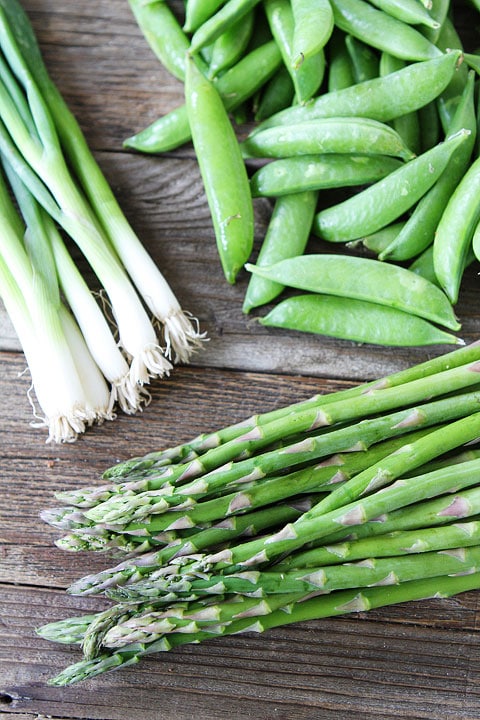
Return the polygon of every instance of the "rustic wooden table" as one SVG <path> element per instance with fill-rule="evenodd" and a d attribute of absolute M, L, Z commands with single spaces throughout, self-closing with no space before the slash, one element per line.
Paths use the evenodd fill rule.
<path fill-rule="evenodd" d="M 265 329 L 240 311 L 247 280 L 243 275 L 236 286 L 227 286 L 220 270 L 198 169 L 190 146 L 161 158 L 136 156 L 122 150 L 122 140 L 182 101 L 182 86 L 166 74 L 147 47 L 125 0 L 88 1 L 24 0 L 52 75 L 79 120 L 90 144 L 132 223 L 171 283 L 183 306 L 197 316 L 211 339 L 189 367 L 176 368 L 171 377 L 152 386 L 152 402 L 140 417 L 124 417 L 89 432 L 74 445 L 48 446 L 41 430 L 32 429 L 24 358 L 5 313 L 0 306 L 0 714 L 14 718 L 62 718 L 208 720 L 359 718 L 451 718 L 470 720 L 480 717 L 480 593 L 470 593 L 448 600 L 435 600 L 271 631 L 262 636 L 239 635 L 145 659 L 141 665 L 66 689 L 48 687 L 46 680 L 79 657 L 75 648 L 55 646 L 35 636 L 34 628 L 48 621 L 104 607 L 102 600 L 70 598 L 64 590 L 75 578 L 104 566 L 103 559 L 65 553 L 54 547 L 55 532 L 39 520 L 40 510 L 53 504 L 53 490 L 98 482 L 101 472 L 113 463 L 239 420 L 258 410 L 266 410 L 399 369 L 447 350 L 443 348 L 394 350 Z M 476 269 L 472 269 L 457 306 L 466 342 L 480 336 Z M 269 203 L 256 202 L 256 235 L 259 244 L 269 217 Z"/>

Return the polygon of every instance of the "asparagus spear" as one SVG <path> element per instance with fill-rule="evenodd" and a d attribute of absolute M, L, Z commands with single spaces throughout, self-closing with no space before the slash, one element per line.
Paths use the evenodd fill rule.
<path fill-rule="evenodd" d="M 214 595 L 244 595 L 255 599 L 268 597 L 273 594 L 298 593 L 304 594 L 325 592 L 352 587 L 360 587 L 378 584 L 394 584 L 416 578 L 416 573 L 421 572 L 423 577 L 430 575 L 462 572 L 467 568 L 477 567 L 480 560 L 480 543 L 479 523 L 469 524 L 467 528 L 455 527 L 451 534 L 457 536 L 452 546 L 447 545 L 440 551 L 419 552 L 403 550 L 406 554 L 379 558 L 373 556 L 359 561 L 325 566 L 320 565 L 286 572 L 277 571 L 273 568 L 269 570 L 239 572 L 226 575 L 210 575 L 206 578 L 192 578 L 184 576 L 151 576 L 149 580 L 123 588 L 114 588 L 106 594 L 117 602 L 143 602 L 163 599 L 165 603 L 185 599 L 189 600 Z M 424 538 L 424 533 L 417 533 L 418 542 L 421 549 Z M 470 542 L 466 545 L 457 545 L 467 537 Z M 425 532 L 425 546 L 429 544 L 429 534 Z"/>
<path fill-rule="evenodd" d="M 406 443 L 397 451 L 387 457 L 372 465 L 343 485 L 337 488 L 327 497 L 317 505 L 316 512 L 328 512 L 369 493 L 427 462 L 437 457 L 439 448 L 443 453 L 476 439 L 480 437 L 480 413 L 475 413 L 466 417 L 446 425 L 410 443 Z"/>
<path fill-rule="evenodd" d="M 448 597 L 480 587 L 480 572 L 467 575 L 447 576 L 412 581 L 392 586 L 381 586 L 369 588 L 340 591 L 308 600 L 289 607 L 287 612 L 283 609 L 275 611 L 264 617 L 253 620 L 248 617 L 237 620 L 224 629 L 222 633 L 226 635 L 242 632 L 262 632 L 268 629 L 296 622 L 330 617 L 373 609 L 400 603 L 437 597 Z M 95 677 L 109 670 L 122 668 L 138 662 L 145 655 L 169 650 L 191 642 L 199 642 L 214 637 L 220 631 L 216 627 L 213 633 L 204 630 L 190 634 L 186 633 L 172 633 L 156 642 L 143 645 L 139 643 L 133 644 L 113 653 L 105 652 L 93 660 L 83 660 L 70 666 L 48 682 L 55 686 L 64 686 Z"/>
<path fill-rule="evenodd" d="M 473 414 L 479 407 L 480 394 L 474 392 L 446 398 L 389 414 L 363 420 L 353 425 L 342 426 L 327 433 L 321 433 L 294 444 L 237 462 L 232 462 L 176 488 L 176 493 L 170 501 L 171 488 L 156 493 L 152 491 L 116 495 L 86 511 L 85 515 L 91 520 L 119 524 L 142 519 L 153 513 L 161 513 L 178 503 L 178 498 L 203 498 L 233 484 L 255 481 L 289 467 L 294 468 L 304 463 L 343 451 L 363 450 L 380 440 L 404 434 L 408 431 Z M 469 376 L 476 377 L 476 371 Z"/>
<path fill-rule="evenodd" d="M 279 536 L 270 535 L 212 554 L 191 559 L 191 554 L 181 555 L 181 548 L 174 557 L 177 562 L 184 561 L 186 573 L 189 569 L 207 571 L 234 571 L 256 563 L 266 564 L 296 551 L 313 542 L 321 540 L 322 544 L 337 542 L 353 535 L 359 536 L 378 535 L 397 529 L 408 529 L 449 523 L 453 520 L 474 515 L 480 512 L 480 489 L 461 490 L 475 484 L 478 479 L 474 472 L 480 460 L 473 460 L 409 479 L 398 481 L 389 488 L 385 488 L 362 500 L 325 515 L 315 516 L 314 509 L 304 514 L 291 525 L 284 525 Z M 129 560 L 95 574 L 88 575 L 74 582 L 67 591 L 71 594 L 97 594 L 114 587 L 134 583 L 159 569 L 166 559 L 160 552 Z M 450 485 L 450 494 L 439 481 L 443 478 L 445 485 Z M 290 533 L 292 537 L 281 542 L 281 537 Z M 293 563 L 298 560 L 299 554 L 291 558 Z M 422 483 L 417 482 L 419 477 L 424 479 Z M 421 502 L 433 497 L 433 501 Z M 446 493 L 445 497 L 434 497 Z M 387 504 L 389 497 L 393 504 Z"/>
<path fill-rule="evenodd" d="M 306 542 L 324 537 L 341 527 L 352 527 L 380 517 L 384 513 L 443 493 L 453 493 L 460 489 L 475 485 L 480 480 L 480 460 L 473 460 L 451 467 L 447 467 L 422 475 L 397 480 L 389 486 L 361 499 L 324 514 L 317 514 L 315 507 L 292 524 L 288 524 L 277 533 L 266 538 L 251 541 L 207 557 L 200 563 L 204 569 L 226 569 L 233 573 L 238 567 L 253 567 L 270 562 L 285 552 L 289 553 L 301 547 Z"/>
<path fill-rule="evenodd" d="M 429 377 L 433 375 L 480 359 L 480 340 L 468 345 L 389 375 L 381 379 L 368 382 L 343 390 L 322 395 L 318 394 L 307 400 L 285 406 L 266 413 L 255 415 L 243 421 L 212 432 L 202 434 L 184 444 L 168 449 L 157 451 L 121 462 L 105 471 L 103 475 L 105 479 L 120 479 L 154 468 L 156 464 L 163 465 L 165 458 L 169 460 L 176 459 L 185 460 L 192 452 L 199 454 L 237 438 L 255 429 L 258 424 L 263 425 L 294 413 L 335 402 L 361 396 L 371 390 L 385 389 L 402 385 L 417 379 Z"/>
<path fill-rule="evenodd" d="M 112 536 L 113 532 L 154 536 L 164 531 L 181 531 L 197 527 L 203 527 L 208 523 L 240 513 L 250 512 L 254 509 L 309 492 L 327 492 L 382 458 L 401 449 L 405 441 L 403 436 L 378 443 L 361 453 L 342 453 L 329 457 L 325 460 L 294 472 L 272 477 L 249 484 L 240 490 L 199 502 L 191 498 L 178 509 L 174 507 L 167 513 L 159 515 L 153 515 L 142 522 L 133 522 L 123 525 L 105 525 Z M 55 525 L 63 525 L 65 516 L 72 516 L 77 520 L 76 535 L 80 533 L 80 512 L 72 513 L 72 508 L 67 508 L 43 512 L 43 519 Z M 103 526 L 83 515 L 87 534 L 91 527 L 98 528 Z M 407 436 L 412 440 L 425 435 L 428 430 L 422 429 Z M 170 495 L 169 502 L 175 497 Z M 182 496 L 177 502 L 182 503 Z"/>
<path fill-rule="evenodd" d="M 216 547 L 238 537 L 245 536 L 252 537 L 257 535 L 264 529 L 282 525 L 286 522 L 296 519 L 323 496 L 319 493 L 311 496 L 304 495 L 300 498 L 293 498 L 285 503 L 278 503 L 274 506 L 233 517 L 227 518 L 207 527 L 177 532 L 162 532 L 157 534 L 133 536 L 129 544 L 128 536 L 107 531 L 99 532 L 100 537 L 84 533 L 71 533 L 56 541 L 57 546 L 67 550 L 95 551 L 122 547 L 135 553 L 145 552 L 159 546 L 164 546 L 156 552 L 157 562 L 166 562 L 178 554 L 193 554 L 203 549 Z"/>
<path fill-rule="evenodd" d="M 186 580 L 170 583 L 170 589 L 162 598 L 160 585 L 156 583 L 157 595 L 139 595 L 118 591 L 114 594 L 124 600 L 143 603 L 137 606 L 121 602 L 96 615 L 84 630 L 82 646 L 86 658 L 96 657 L 104 648 L 117 648 L 137 642 L 150 643 L 173 631 L 196 632 L 203 628 L 225 626 L 240 618 L 264 616 L 284 607 L 308 600 L 311 595 L 329 593 L 342 589 L 395 585 L 415 580 L 454 574 L 464 574 L 476 572 L 480 557 L 478 526 L 471 546 L 397 556 L 390 558 L 370 558 L 366 561 L 315 568 L 287 573 L 277 572 L 241 573 L 220 578 Z M 193 602 L 202 591 L 222 596 L 212 602 Z M 68 634 L 76 634 L 83 621 L 81 619 Z M 48 625 L 44 636 L 52 637 L 54 630 Z M 64 642 L 66 630 L 57 624 L 56 632 L 61 630 Z M 162 600 L 170 605 L 161 608 Z M 471 536 L 463 531 L 463 538 Z"/>
<path fill-rule="evenodd" d="M 469 562 L 461 549 L 473 545 L 477 554 L 480 535 L 480 520 L 460 522 L 440 528 L 430 527 L 404 531 L 399 530 L 381 535 L 348 542 L 322 546 L 306 553 L 293 554 L 285 562 L 274 565 L 271 570 L 263 573 L 248 572 L 212 577 L 207 580 L 194 580 L 180 579 L 184 592 L 191 594 L 193 589 L 213 593 L 234 592 L 263 598 L 267 593 L 291 593 L 296 591 L 295 584 L 298 580 L 306 584 L 302 590 L 309 591 L 308 582 L 314 582 L 313 590 L 333 589 L 325 585 L 334 581 L 343 581 L 344 577 L 358 577 L 358 569 L 364 583 L 372 581 L 373 572 L 381 578 L 383 572 L 392 580 L 392 567 L 398 577 L 396 556 L 426 553 L 423 561 L 428 565 L 433 551 L 453 549 L 453 564 Z M 88 628 L 93 632 L 92 623 L 101 624 L 98 618 L 116 618 L 117 609 L 98 614 L 70 618 L 43 626 L 38 632 L 43 638 L 66 643 L 81 643 Z M 155 605 L 149 607 L 147 603 L 162 601 L 162 576 L 157 584 L 154 572 L 147 580 L 106 592 L 108 596 L 117 601 L 142 602 L 141 610 L 133 609 L 135 620 L 155 610 Z M 175 612 L 184 619 L 186 611 L 189 619 L 195 611 L 195 605 L 177 604 Z M 347 575 L 343 577 L 344 563 L 369 559 L 366 565 L 351 565 L 347 570 Z M 331 576 L 329 565 L 338 565 L 335 575 Z M 128 627 L 132 626 L 131 615 L 128 619 Z M 434 557 L 434 562 L 441 563 L 441 559 Z M 379 564 L 379 558 L 388 558 Z M 290 567 L 299 568 L 293 572 Z M 168 618 L 173 613 L 169 609 Z M 156 612 L 161 619 L 161 612 Z"/>

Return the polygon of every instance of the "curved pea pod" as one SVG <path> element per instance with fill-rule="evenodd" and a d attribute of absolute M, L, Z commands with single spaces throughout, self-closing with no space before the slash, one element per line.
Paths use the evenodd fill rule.
<path fill-rule="evenodd" d="M 212 218 L 218 251 L 225 276 L 229 283 L 234 283 L 238 272 L 248 258 L 252 250 L 254 233 L 254 217 L 248 177 L 236 136 L 221 97 L 215 87 L 196 66 L 193 60 L 189 59 L 186 68 L 185 93 L 188 116 L 194 146 Z"/>
<path fill-rule="evenodd" d="M 402 166 L 402 162 L 396 158 L 380 155 L 360 155 L 338 154 L 333 153 L 322 155 L 305 155 L 275 160 L 266 164 L 255 172 L 250 181 L 251 192 L 253 197 L 274 197 L 303 191 L 356 186 L 375 182 Z"/>
<path fill-rule="evenodd" d="M 351 60 L 353 69 L 355 83 L 363 82 L 379 76 L 379 60 L 378 53 L 373 49 L 352 35 L 346 35 L 345 40 L 345 44 Z"/>
<path fill-rule="evenodd" d="M 184 31 L 190 33 L 194 32 L 197 29 L 212 16 L 223 5 L 225 0 L 188 0 L 186 3 L 185 14 Z"/>
<path fill-rule="evenodd" d="M 440 50 L 417 30 L 413 27 L 393 17 L 382 10 L 377 9 L 363 0 L 331 0 L 336 26 L 371 46 L 408 61 L 421 61 L 436 57 L 441 54 Z"/>
<path fill-rule="evenodd" d="M 227 30 L 233 26 L 238 21 L 250 12 L 261 0 L 227 0 L 227 2 L 221 4 L 218 10 L 206 20 L 196 29 L 191 38 L 190 49 L 190 54 L 198 53 L 204 47 L 211 44 Z"/>
<path fill-rule="evenodd" d="M 357 81 L 355 70 L 352 62 L 351 57 L 346 45 L 346 38 L 345 34 L 335 29 L 330 40 L 327 47 L 328 55 L 328 69 L 327 88 L 329 93 L 353 86 Z"/>
<path fill-rule="evenodd" d="M 438 285 L 438 281 L 435 274 L 433 260 L 433 244 L 432 244 L 416 257 L 414 261 L 409 265 L 408 270 L 421 276 L 433 283 Z"/>
<path fill-rule="evenodd" d="M 419 25 L 423 25 L 429 28 L 436 30 L 440 29 L 440 24 L 418 0 L 369 0 L 372 4 L 401 21 L 408 24 Z"/>
<path fill-rule="evenodd" d="M 402 261 L 409 259 L 417 255 L 434 242 L 435 234 L 442 215 L 451 196 L 468 167 L 475 143 L 477 122 L 474 95 L 475 85 L 473 71 L 468 78 L 463 94 L 451 123 L 449 135 L 454 134 L 463 128 L 469 129 L 470 134 L 466 140 L 452 155 L 446 169 L 435 184 L 419 201 L 407 221 L 403 230 L 391 244 L 380 254 L 380 260 L 388 259 Z"/>
<path fill-rule="evenodd" d="M 268 81 L 262 89 L 255 113 L 255 121 L 260 122 L 277 112 L 290 106 L 294 100 L 295 91 L 291 77 L 286 67 L 282 64 L 278 70 Z"/>
<path fill-rule="evenodd" d="M 436 101 L 431 101 L 417 111 L 419 121 L 420 135 L 420 151 L 423 152 L 435 146 L 441 139 L 443 135 L 441 132 L 441 125 Z"/>
<path fill-rule="evenodd" d="M 288 298 L 277 305 L 264 317 L 259 320 L 262 325 L 306 332 L 357 342 L 390 346 L 404 346 L 409 347 L 442 344 L 464 344 L 455 336 L 441 330 L 427 321 L 399 310 L 375 303 L 334 296 L 309 294 Z"/>
<path fill-rule="evenodd" d="M 369 234 L 399 219 L 401 215 L 412 207 L 433 185 L 440 176 L 453 153 L 469 136 L 469 131 L 463 130 L 412 160 L 369 187 L 344 201 L 320 211 L 315 218 L 313 226 L 313 233 L 330 242 L 342 242 L 354 240 Z"/>
<path fill-rule="evenodd" d="M 292 43 L 292 63 L 294 68 L 299 67 L 305 60 L 316 54 L 325 47 L 333 31 L 334 26 L 333 11 L 329 0 L 291 0 L 294 24 Z"/>
<path fill-rule="evenodd" d="M 434 266 L 434 249 L 432 244 L 427 248 L 413 261 L 409 267 L 409 270 L 422 276 L 431 282 L 438 285 L 438 280 L 435 273 Z M 473 248 L 470 248 L 465 259 L 465 268 L 472 264 L 476 259 Z"/>
<path fill-rule="evenodd" d="M 392 120 L 391 125 L 402 138 L 407 145 L 417 154 L 421 151 L 420 127 L 418 110 L 410 113 L 406 114 Z M 405 67 L 405 61 L 383 52 L 380 60 L 380 74 L 385 75 L 389 74 Z"/>
<path fill-rule="evenodd" d="M 137 23 L 150 47 L 165 68 L 176 78 L 183 81 L 185 76 L 185 56 L 190 44 L 190 40 L 182 29 L 177 19 L 167 4 L 163 2 L 147 4 L 141 0 L 129 0 L 129 4 Z"/>
<path fill-rule="evenodd" d="M 409 161 L 414 155 L 396 131 L 386 124 L 367 118 L 335 117 L 337 118 L 323 118 L 285 126 L 273 127 L 251 134 L 241 145 L 244 157 L 280 158 L 308 154 L 337 153 L 379 154 L 399 157 Z"/>
<path fill-rule="evenodd" d="M 347 247 L 355 249 L 361 246 L 378 256 L 397 238 L 405 225 L 405 221 L 401 220 L 381 228 L 375 232 L 357 240 L 347 243 Z"/>
<path fill-rule="evenodd" d="M 440 118 L 444 131 L 447 133 L 450 126 L 458 104 L 460 102 L 468 76 L 469 65 L 463 61 L 449 83 L 437 100 L 437 105 Z M 463 47 L 461 39 L 452 21 L 447 17 L 444 21 L 436 44 L 441 49 L 445 51 L 449 48 L 455 48 L 463 51 Z M 464 54 L 462 59 L 466 60 Z"/>
<path fill-rule="evenodd" d="M 234 110 L 250 97 L 277 71 L 281 64 L 281 57 L 275 41 L 271 40 L 253 50 L 245 56 L 235 65 L 218 78 L 215 82 L 215 86 L 222 98 L 228 112 Z M 124 141 L 123 146 L 145 153 L 161 153 L 178 147 L 192 139 L 185 103 L 159 118 L 146 128 Z"/>
<path fill-rule="evenodd" d="M 223 71 L 231 67 L 241 59 L 247 47 L 252 35 L 255 18 L 255 11 L 251 10 L 243 17 L 238 20 L 222 34 L 216 40 L 211 47 L 212 49 L 208 72 L 209 78 L 213 78 Z"/>
<path fill-rule="evenodd" d="M 275 125 L 286 125 L 320 118 L 345 116 L 350 117 L 367 117 L 383 122 L 387 122 L 420 108 L 437 98 L 451 81 L 461 60 L 462 54 L 461 50 L 455 50 L 430 60 L 408 64 L 403 68 L 393 73 L 337 90 L 323 93 L 304 106 L 293 106 L 281 111 L 258 125 L 257 132 Z"/>
<path fill-rule="evenodd" d="M 308 254 L 284 260 L 267 267 L 260 267 L 250 264 L 246 264 L 246 269 L 259 276 L 296 289 L 322 294 L 334 295 L 381 304 L 419 316 L 453 330 L 461 328 L 454 314 L 452 307 L 444 293 L 436 286 L 419 276 L 402 267 L 373 259 L 342 255 L 316 254 Z"/>
<path fill-rule="evenodd" d="M 468 169 L 454 191 L 443 213 L 437 228 L 434 243 L 434 265 L 435 273 L 441 286 L 453 304 L 457 302 L 465 265 L 465 260 L 472 243 L 475 229 L 480 219 L 480 158 L 477 158 Z M 477 246 L 473 248 L 476 256 L 480 256 L 480 248 Z"/>
<path fill-rule="evenodd" d="M 322 48 L 307 58 L 299 65 L 295 65 L 293 55 L 293 44 L 295 25 L 292 7 L 289 0 L 264 0 L 264 8 L 272 34 L 275 39 L 282 54 L 283 61 L 291 76 L 298 103 L 304 103 L 316 93 L 322 82 L 325 70 L 325 56 Z"/>
<path fill-rule="evenodd" d="M 423 3 L 429 11 L 430 16 L 434 19 L 437 24 L 437 27 L 423 27 L 422 32 L 432 43 L 437 44 L 442 29 L 451 7 L 451 0 L 423 0 Z"/>
<path fill-rule="evenodd" d="M 310 233 L 317 202 L 317 192 L 302 192 L 278 198 L 275 204 L 270 221 L 257 260 L 257 265 L 268 265 L 293 256 L 300 255 L 304 252 Z M 282 292 L 284 286 L 278 283 L 259 276 L 252 275 L 248 285 L 243 304 L 243 312 L 248 313 L 251 309 L 270 302 Z"/>

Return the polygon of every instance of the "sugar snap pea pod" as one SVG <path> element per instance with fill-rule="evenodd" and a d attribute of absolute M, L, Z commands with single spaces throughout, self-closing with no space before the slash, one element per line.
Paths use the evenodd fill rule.
<path fill-rule="evenodd" d="M 231 67 L 239 61 L 244 54 L 247 47 L 253 31 L 255 14 L 253 9 L 243 17 L 226 30 L 223 34 L 218 37 L 213 44 L 209 66 L 208 76 L 211 78 L 217 75 L 221 72 Z"/>
<path fill-rule="evenodd" d="M 345 40 L 345 45 L 352 62 L 354 81 L 356 84 L 379 76 L 379 59 L 378 54 L 369 46 L 351 35 L 346 35 Z"/>
<path fill-rule="evenodd" d="M 392 346 L 404 346 L 409 347 L 442 344 L 463 344 L 455 336 L 441 330 L 427 321 L 399 310 L 375 303 L 335 296 L 308 294 L 288 298 L 277 305 L 264 317 L 259 321 L 262 325 L 300 331 L 364 343 Z"/>
<path fill-rule="evenodd" d="M 435 146 L 441 139 L 441 131 L 440 120 L 436 102 L 435 101 L 431 101 L 417 111 L 419 120 L 420 134 L 420 151 L 423 152 Z"/>
<path fill-rule="evenodd" d="M 373 5 L 405 23 L 416 25 L 424 25 L 435 30 L 440 29 L 440 24 L 422 4 L 417 0 L 369 0 Z"/>
<path fill-rule="evenodd" d="M 273 114 L 291 105 L 294 101 L 295 91 L 291 77 L 286 67 L 282 65 L 266 84 L 262 91 L 255 113 L 255 120 L 259 122 L 269 117 Z"/>
<path fill-rule="evenodd" d="M 438 285 L 438 280 L 435 273 L 434 266 L 434 248 L 432 244 L 425 250 L 413 261 L 409 267 L 409 270 L 418 274 L 433 283 Z M 471 265 L 476 259 L 475 255 L 472 248 L 469 248 L 465 261 L 465 268 Z"/>
<path fill-rule="evenodd" d="M 409 147 L 417 154 L 421 151 L 420 130 L 419 119 L 417 111 L 412 112 L 391 120 L 391 125 Z M 380 75 L 386 75 L 399 70 L 405 67 L 405 61 L 395 57 L 388 53 L 383 52 L 380 59 L 379 70 Z"/>
<path fill-rule="evenodd" d="M 183 28 L 185 32 L 192 33 L 211 17 L 221 6 L 225 4 L 225 0 L 187 0 L 185 11 L 185 20 Z"/>
<path fill-rule="evenodd" d="M 453 330 L 458 330 L 460 325 L 455 316 L 451 305 L 443 292 L 436 286 L 405 268 L 373 259 L 342 255 L 318 254 L 310 254 L 290 258 L 266 267 L 260 267 L 250 264 L 246 264 L 246 269 L 257 275 L 290 287 L 319 294 L 334 295 L 377 303 L 419 316 Z"/>
<path fill-rule="evenodd" d="M 403 220 L 391 224 L 379 229 L 379 230 L 351 243 L 347 243 L 347 247 L 352 247 L 353 250 L 360 245 L 362 245 L 373 253 L 378 256 L 391 244 L 401 231 L 405 224 Z"/>
<path fill-rule="evenodd" d="M 258 4 L 260 0 L 227 0 L 218 10 L 201 25 L 196 29 L 191 38 L 190 49 L 190 54 L 198 53 L 203 47 L 212 43 L 229 28 L 233 26 L 236 22 L 243 18 Z"/>
<path fill-rule="evenodd" d="M 220 258 L 225 276 L 229 283 L 234 283 L 238 272 L 250 255 L 253 244 L 254 223 L 253 210 L 248 178 L 235 133 L 220 95 L 214 86 L 196 66 L 194 60 L 190 59 L 186 65 L 185 94 L 189 122 L 192 133 L 192 138 L 210 209 Z"/>
<path fill-rule="evenodd" d="M 469 136 L 469 131 L 463 130 L 454 136 L 412 160 L 369 187 L 342 202 L 320 211 L 316 216 L 313 226 L 313 233 L 330 242 L 342 242 L 356 239 L 372 233 L 384 226 L 397 220 L 421 198 L 436 181 L 444 170 L 452 154 Z"/>
<path fill-rule="evenodd" d="M 272 40 L 257 48 L 249 53 L 233 67 L 216 80 L 215 86 L 222 97 L 225 106 L 228 111 L 232 111 L 255 93 L 278 69 L 281 65 L 281 56 L 275 41 Z M 178 147 L 192 139 L 187 113 L 186 105 L 182 105 L 156 120 L 148 127 L 124 141 L 124 146 L 145 153 L 161 153 Z"/>
<path fill-rule="evenodd" d="M 278 113 L 259 125 L 257 131 L 273 126 L 290 124 L 318 118 L 345 116 L 367 117 L 385 122 L 418 109 L 438 97 L 451 80 L 463 54 L 458 50 L 427 61 L 408 64 L 405 68 L 384 77 L 375 78 L 340 90 L 323 93 L 304 106 L 293 106 Z"/>
<path fill-rule="evenodd" d="M 310 233 L 317 202 L 317 192 L 301 192 L 280 198 L 275 203 L 270 221 L 257 260 L 258 265 L 268 265 L 293 256 L 300 255 L 304 252 Z M 252 275 L 248 285 L 243 304 L 243 312 L 248 313 L 251 309 L 270 302 L 282 292 L 283 284 Z"/>
<path fill-rule="evenodd" d="M 294 22 L 294 26 L 292 42 L 292 59 L 293 67 L 297 68 L 304 60 L 316 54 L 325 47 L 331 36 L 334 26 L 333 11 L 329 0 L 291 0 Z"/>
<path fill-rule="evenodd" d="M 363 155 L 333 154 L 319 155 L 304 155 L 279 159 L 266 164 L 255 172 L 250 181 L 250 186 L 253 197 L 265 196 L 274 197 L 309 190 L 355 186 L 371 183 L 376 181 L 397 169 L 402 165 L 401 161 L 392 157 L 380 155 Z"/>
<path fill-rule="evenodd" d="M 472 249 L 475 257 L 478 261 L 480 258 L 480 219 L 475 228 L 472 241 Z"/>
<path fill-rule="evenodd" d="M 437 228 L 434 243 L 434 265 L 435 273 L 441 286 L 453 304 L 457 302 L 467 254 L 472 244 L 475 229 L 480 219 L 480 158 L 476 158 L 469 167 L 455 189 L 443 213 Z M 477 256 L 478 246 L 474 251 Z"/>
<path fill-rule="evenodd" d="M 299 103 L 304 103 L 316 93 L 322 82 L 325 70 L 325 59 L 323 48 L 303 61 L 300 65 L 294 66 L 293 59 L 294 18 L 291 4 L 289 0 L 264 0 L 265 11 L 272 34 L 275 39 L 282 54 L 283 62 L 290 73 L 296 94 L 296 98 Z"/>
<path fill-rule="evenodd" d="M 441 51 L 412 26 L 407 24 L 376 8 L 363 0 L 331 0 L 336 25 L 345 32 L 354 36 L 373 47 L 409 61 L 421 61 L 439 56 Z"/>
<path fill-rule="evenodd" d="M 159 2 L 146 4 L 143 0 L 129 0 L 129 4 L 139 27 L 149 46 L 165 68 L 179 80 L 183 81 L 185 76 L 185 56 L 190 44 L 190 40 L 182 29 L 177 19 L 166 2 Z"/>
<path fill-rule="evenodd" d="M 438 111 L 444 131 L 447 132 L 455 113 L 457 104 L 460 102 L 468 76 L 468 63 L 462 62 L 457 69 L 452 78 L 437 100 Z M 455 27 L 448 16 L 443 23 L 436 45 L 442 50 L 446 51 L 451 48 L 455 48 L 463 51 L 463 47 L 461 39 Z"/>
<path fill-rule="evenodd" d="M 476 129 L 477 123 L 474 98 L 475 85 L 473 72 L 470 73 L 461 101 L 458 106 L 451 124 L 449 135 L 453 135 L 463 128 L 469 129 L 470 134 L 466 141 L 459 146 L 452 156 L 445 170 L 434 185 L 419 201 L 405 225 L 402 231 L 388 247 L 380 254 L 380 260 L 389 259 L 397 261 L 404 261 L 417 255 L 433 243 L 437 228 L 445 208 L 454 190 L 463 176 L 469 164 L 476 138 Z"/>
<path fill-rule="evenodd" d="M 434 271 L 433 256 L 433 243 L 421 253 L 415 259 L 408 267 L 409 270 L 423 277 L 433 283 L 438 285 L 438 281 Z"/>
<path fill-rule="evenodd" d="M 285 126 L 271 127 L 259 132 L 252 133 L 240 144 L 244 157 L 278 158 L 308 154 L 339 153 L 378 154 L 399 157 L 405 160 L 411 160 L 414 154 L 405 144 L 400 136 L 389 125 L 367 118 L 358 118 L 339 117 L 335 118 L 323 118 Z"/>
<path fill-rule="evenodd" d="M 353 64 L 345 42 L 346 37 L 345 34 L 335 29 L 330 40 L 327 47 L 328 53 L 328 67 L 327 88 L 329 93 L 349 87 L 355 84 L 356 80 Z"/>
<path fill-rule="evenodd" d="M 450 11 L 450 0 L 429 0 L 429 6 L 427 8 L 431 17 L 436 21 L 438 26 L 436 28 L 424 26 L 421 29 L 422 34 L 432 43 L 437 44 L 443 25 Z"/>

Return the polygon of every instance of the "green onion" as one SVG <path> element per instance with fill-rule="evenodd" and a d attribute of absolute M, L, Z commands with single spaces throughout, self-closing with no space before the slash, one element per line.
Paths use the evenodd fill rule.
<path fill-rule="evenodd" d="M 55 351 L 62 354 L 61 346 L 71 347 L 75 360 L 71 369 L 72 377 L 76 374 L 85 396 L 78 391 L 74 404 L 85 424 L 73 424 L 75 430 L 53 431 L 48 436 L 57 440 L 72 439 L 92 421 L 113 417 L 113 408 L 117 403 L 124 412 L 134 413 L 151 397 L 145 387 L 153 379 L 169 374 L 173 362 L 187 362 L 204 339 L 196 320 L 183 311 L 165 279 L 127 221 L 91 152 L 76 120 L 48 75 L 30 23 L 18 2 L 0 1 L 0 157 L 23 220 L 19 217 L 16 209 L 5 201 L 1 212 L 2 236 L 0 243 L 4 300 L 26 354 L 28 324 L 34 323 L 37 342 L 47 352 L 46 363 L 56 363 Z M 100 296 L 113 317 L 113 326 L 94 297 L 67 249 L 67 240 L 74 241 L 91 267 L 101 287 Z M 42 319 L 21 317 L 31 312 L 33 298 L 43 314 Z M 48 418 L 59 413 L 45 409 L 50 403 L 40 398 L 36 397 Z M 44 343 L 40 328 L 49 333 L 52 341 Z M 35 391 L 44 381 L 36 379 Z M 28 230 L 23 239 L 23 222 Z"/>

